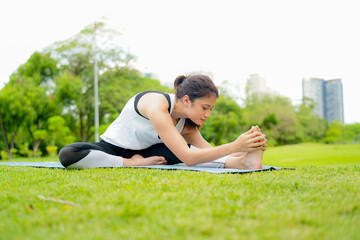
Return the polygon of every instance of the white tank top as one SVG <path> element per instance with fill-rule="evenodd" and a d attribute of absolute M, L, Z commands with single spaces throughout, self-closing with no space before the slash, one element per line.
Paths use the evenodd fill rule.
<path fill-rule="evenodd" d="M 136 95 L 131 98 L 124 107 L 117 119 L 108 127 L 104 134 L 100 135 L 101 139 L 116 146 L 118 146 L 127 149 L 138 150 L 147 148 L 155 144 L 163 142 L 158 135 L 156 131 L 150 121 L 150 120 L 142 116 L 137 110 L 137 103 L 141 96 L 149 92 L 156 92 L 158 91 L 146 91 L 148 92 L 143 92 Z M 169 114 L 171 114 L 173 110 L 175 103 L 175 95 L 161 92 L 158 92 L 164 95 L 167 99 L 169 103 Z M 175 126 L 179 133 L 181 133 L 185 125 L 185 118 L 180 118 L 176 126 Z"/>

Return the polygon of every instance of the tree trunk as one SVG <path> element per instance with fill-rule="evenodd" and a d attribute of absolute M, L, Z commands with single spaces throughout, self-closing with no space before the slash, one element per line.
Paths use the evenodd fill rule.
<path fill-rule="evenodd" d="M 92 120 L 95 120 L 88 117 L 90 116 L 88 115 L 86 127 L 86 142 L 88 142 L 90 138 L 91 138 L 90 133 L 91 124 Z"/>
<path fill-rule="evenodd" d="M 15 129 L 15 133 L 13 133 L 11 137 L 10 150 L 14 148 L 15 144 L 15 138 L 17 134 L 20 127 L 20 125 L 18 125 L 16 131 Z"/>
<path fill-rule="evenodd" d="M 7 137 L 7 135 L 4 127 L 3 120 L 2 118 L 0 121 L 1 130 L 1 134 L 2 132 L 5 148 L 6 152 L 7 152 L 10 159 L 12 158 L 12 154 L 9 147 Z"/>
<path fill-rule="evenodd" d="M 84 128 L 83 119 L 83 115 L 81 111 L 80 113 L 80 117 L 79 115 L 80 123 L 80 132 L 81 140 L 82 142 L 86 142 L 85 130 Z"/>
<path fill-rule="evenodd" d="M 34 157 L 37 157 L 37 151 L 41 142 L 41 140 L 35 140 L 37 141 L 33 141 L 33 151 Z"/>

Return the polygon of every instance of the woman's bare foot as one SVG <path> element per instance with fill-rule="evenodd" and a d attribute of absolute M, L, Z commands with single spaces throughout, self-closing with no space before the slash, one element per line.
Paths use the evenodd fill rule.
<path fill-rule="evenodd" d="M 263 150 L 257 150 L 252 152 L 248 152 L 236 153 L 229 156 L 225 163 L 225 168 L 232 168 L 245 170 L 249 170 L 262 169 L 262 164 Z"/>
<path fill-rule="evenodd" d="M 136 154 L 131 158 L 129 159 L 123 158 L 123 166 L 138 166 L 157 165 L 162 165 L 166 164 L 166 161 L 164 157 L 160 156 L 153 156 L 145 158 L 138 154 Z"/>
<path fill-rule="evenodd" d="M 262 169 L 262 163 L 263 153 L 264 149 L 254 151 L 250 152 L 242 152 L 231 154 L 225 163 L 225 168 L 233 168 L 238 169 L 249 170 Z M 256 131 L 261 132 L 259 127 L 258 126 L 254 126 L 250 129 L 249 133 L 252 133 Z"/>

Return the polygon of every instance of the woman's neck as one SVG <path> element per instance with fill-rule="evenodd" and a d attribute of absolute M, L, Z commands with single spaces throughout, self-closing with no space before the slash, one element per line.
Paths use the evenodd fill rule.
<path fill-rule="evenodd" d="M 171 116 L 174 120 L 182 118 L 186 118 L 187 117 L 184 111 L 184 109 L 185 109 L 183 104 L 182 103 L 178 98 L 177 100 L 176 98 L 175 103 L 173 110 L 171 114 Z"/>

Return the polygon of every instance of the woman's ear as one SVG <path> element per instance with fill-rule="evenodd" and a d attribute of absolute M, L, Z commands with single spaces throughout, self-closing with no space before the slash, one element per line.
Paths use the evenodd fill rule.
<path fill-rule="evenodd" d="M 184 106 L 186 106 L 186 107 L 190 105 L 191 103 L 191 101 L 188 95 L 184 95 L 182 99 Z"/>

